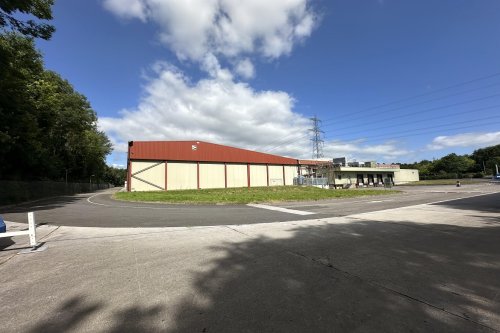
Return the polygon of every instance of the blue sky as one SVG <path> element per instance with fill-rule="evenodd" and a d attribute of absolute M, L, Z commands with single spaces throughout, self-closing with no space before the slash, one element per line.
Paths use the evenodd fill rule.
<path fill-rule="evenodd" d="M 112 140 L 116 151 L 107 159 L 110 164 L 124 165 L 127 140 L 201 140 L 301 158 L 311 158 L 310 117 L 315 115 L 323 121 L 325 158 L 346 156 L 351 159 L 387 162 L 408 162 L 441 157 L 451 152 L 469 153 L 478 148 L 500 143 L 500 21 L 498 17 L 500 2 L 495 0 L 467 1 L 393 1 L 389 0 L 357 1 L 257 0 L 240 3 L 228 0 L 157 1 L 149 0 L 58 0 L 53 9 L 56 32 L 50 41 L 37 41 L 47 67 L 59 73 L 88 98 L 99 117 L 99 125 Z"/>

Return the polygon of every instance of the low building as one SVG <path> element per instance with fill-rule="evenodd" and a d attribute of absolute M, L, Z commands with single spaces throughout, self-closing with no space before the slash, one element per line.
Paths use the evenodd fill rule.
<path fill-rule="evenodd" d="M 128 149 L 127 191 L 144 191 L 167 190 L 220 188 L 270 186 L 293 185 L 293 180 L 299 175 L 299 160 L 290 158 L 199 141 L 130 141 Z"/>
<path fill-rule="evenodd" d="M 220 188 L 275 186 L 316 183 L 312 182 L 297 182 L 297 179 L 322 179 L 321 184 L 361 184 L 372 185 L 380 183 L 386 178 L 397 183 L 414 179 L 418 180 L 418 170 L 404 170 L 390 166 L 384 167 L 379 164 L 376 168 L 356 167 L 348 167 L 344 164 L 334 164 L 330 161 L 301 160 L 205 142 L 199 141 L 130 141 L 128 149 L 127 174 L 127 191 L 151 191 Z"/>
<path fill-rule="evenodd" d="M 388 183 L 392 185 L 405 183 L 419 180 L 419 173 L 417 169 L 401 169 L 398 164 L 382 164 L 372 161 L 364 163 L 352 162 L 345 165 L 336 164 L 331 162 L 322 164 L 317 173 L 319 177 L 328 178 L 328 184 L 334 187 L 361 186 L 381 186 Z"/>

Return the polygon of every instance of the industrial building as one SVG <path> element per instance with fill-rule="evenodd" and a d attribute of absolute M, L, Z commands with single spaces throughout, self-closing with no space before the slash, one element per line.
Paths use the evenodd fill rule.
<path fill-rule="evenodd" d="M 418 171 L 412 169 L 410 175 L 407 171 L 394 167 L 385 168 L 379 165 L 375 168 L 339 166 L 331 161 L 301 160 L 221 145 L 199 141 L 130 141 L 128 149 L 127 174 L 127 191 L 146 191 L 223 188 L 294 185 L 294 179 L 301 177 L 327 178 L 327 184 L 354 183 L 370 185 L 377 184 L 385 178 L 389 178 L 396 182 L 405 181 L 418 180 Z"/>
<path fill-rule="evenodd" d="M 298 174 L 298 160 L 269 154 L 199 141 L 131 141 L 128 148 L 128 168 L 127 191 L 134 191 L 175 190 L 190 189 L 223 188 L 268 186 L 293 185 L 293 180 Z"/>
<path fill-rule="evenodd" d="M 416 169 L 401 169 L 398 164 L 383 164 L 373 161 L 361 163 L 357 162 L 353 162 L 347 163 L 345 158 L 337 158 L 331 163 L 323 163 L 316 172 L 319 178 L 327 178 L 327 183 L 332 187 L 348 187 L 352 185 L 357 187 L 391 185 L 398 184 L 402 184 L 413 181 L 419 181 L 419 171 Z"/>

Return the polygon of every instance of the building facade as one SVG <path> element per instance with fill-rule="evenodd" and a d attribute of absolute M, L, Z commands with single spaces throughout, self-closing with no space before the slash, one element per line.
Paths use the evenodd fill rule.
<path fill-rule="evenodd" d="M 381 165 L 371 161 L 370 167 L 350 166 L 345 166 L 345 158 L 343 165 L 331 161 L 301 160 L 205 142 L 199 141 L 130 141 L 128 149 L 127 174 L 127 191 L 155 191 L 199 189 L 273 186 L 293 185 L 297 177 L 322 178 L 328 185 L 351 184 L 374 186 L 384 183 L 386 179 L 396 183 L 418 180 L 418 171 L 399 169 L 399 165 Z"/>
<path fill-rule="evenodd" d="M 375 162 L 370 162 L 363 165 L 355 164 L 348 165 L 328 164 L 323 164 L 318 170 L 318 177 L 328 178 L 328 183 L 334 187 L 363 186 L 381 186 L 388 183 L 392 185 L 397 184 L 402 184 L 414 181 L 419 181 L 419 172 L 415 169 L 401 169 L 399 165 L 395 164 L 378 164 Z"/>
<path fill-rule="evenodd" d="M 299 169 L 298 160 L 284 157 L 199 141 L 129 141 L 128 154 L 127 191 L 147 191 L 245 187 L 293 185 L 293 179 L 298 176 Z"/>

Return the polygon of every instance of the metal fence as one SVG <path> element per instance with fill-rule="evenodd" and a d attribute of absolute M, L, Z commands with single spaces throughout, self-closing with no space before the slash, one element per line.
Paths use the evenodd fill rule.
<path fill-rule="evenodd" d="M 112 187 L 112 185 L 105 183 L 97 184 L 99 183 L 70 183 L 50 181 L 18 181 L 0 180 L 0 206 L 47 197 L 62 195 L 69 195 L 79 193 L 89 192 Z"/>
<path fill-rule="evenodd" d="M 327 186 L 328 184 L 328 178 L 313 178 L 299 177 L 295 177 L 293 181 L 294 185 L 311 186 Z"/>

